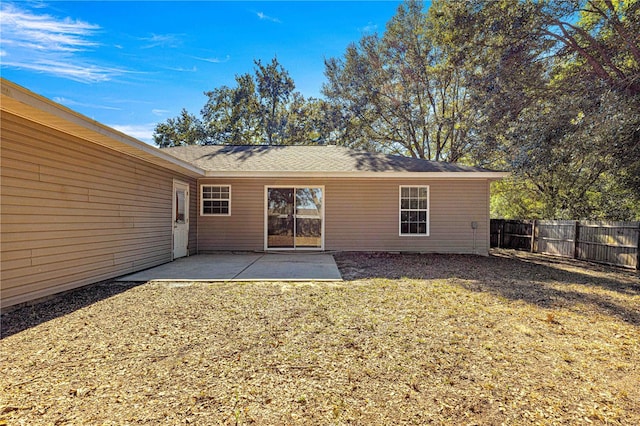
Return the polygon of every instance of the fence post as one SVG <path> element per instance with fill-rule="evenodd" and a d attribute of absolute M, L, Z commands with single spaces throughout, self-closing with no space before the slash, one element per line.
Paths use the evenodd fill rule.
<path fill-rule="evenodd" d="M 573 255 L 573 259 L 579 258 L 578 257 L 578 245 L 579 235 L 580 225 L 580 221 L 576 220 L 575 222 L 574 229 L 574 240 Z"/>
<path fill-rule="evenodd" d="M 531 235 L 531 239 L 530 243 L 531 247 L 530 248 L 530 252 L 533 253 L 535 252 L 535 241 L 536 223 L 537 221 L 534 219 L 532 223 Z"/>
<path fill-rule="evenodd" d="M 637 240 L 636 257 L 636 270 L 640 270 L 640 223 L 639 221 L 638 226 Z"/>
<path fill-rule="evenodd" d="M 505 221 L 506 220 L 502 219 L 499 224 L 499 231 L 498 244 L 498 248 L 502 248 L 504 245 L 504 229 Z"/>

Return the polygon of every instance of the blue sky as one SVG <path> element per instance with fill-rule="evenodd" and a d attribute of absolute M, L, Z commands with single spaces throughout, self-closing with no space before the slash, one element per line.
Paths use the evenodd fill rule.
<path fill-rule="evenodd" d="M 395 1 L 256 2 L 90 1 L 2 1 L 0 57 L 1 76 L 94 119 L 149 143 L 156 123 L 176 116 L 182 108 L 198 114 L 206 99 L 202 92 L 224 85 L 234 85 L 234 75 L 253 72 L 255 59 L 270 61 L 275 55 L 294 79 L 297 89 L 306 96 L 321 97 L 325 58 L 342 56 L 350 42 L 357 42 L 364 34 L 382 32 L 401 2 Z"/>

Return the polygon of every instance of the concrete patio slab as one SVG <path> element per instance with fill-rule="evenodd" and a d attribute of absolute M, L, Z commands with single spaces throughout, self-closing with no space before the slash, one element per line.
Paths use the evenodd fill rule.
<path fill-rule="evenodd" d="M 246 253 L 238 254 L 224 253 L 216 254 L 197 255 L 178 259 L 172 262 L 122 277 L 117 281 L 238 281 L 328 281 L 343 280 L 332 255 L 327 254 L 278 254 Z"/>
<path fill-rule="evenodd" d="M 324 254 L 266 254 L 246 268 L 238 277 L 238 279 L 245 280 L 284 280 L 288 281 L 295 280 L 341 280 L 342 278 L 332 255 Z"/>

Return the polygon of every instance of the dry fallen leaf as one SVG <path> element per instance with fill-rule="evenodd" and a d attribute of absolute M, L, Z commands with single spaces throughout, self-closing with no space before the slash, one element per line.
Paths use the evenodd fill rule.
<path fill-rule="evenodd" d="M 497 251 L 492 257 L 373 253 L 344 253 L 334 256 L 347 281 L 339 283 L 156 283 L 137 284 L 105 282 L 2 315 L 2 361 L 0 365 L 0 424 L 259 424 L 458 424 L 577 424 L 582 423 L 640 425 L 640 365 L 640 282 L 637 273 L 520 253 Z"/>

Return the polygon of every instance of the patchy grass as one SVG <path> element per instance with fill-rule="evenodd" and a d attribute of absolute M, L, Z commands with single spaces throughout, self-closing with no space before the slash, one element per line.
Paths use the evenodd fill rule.
<path fill-rule="evenodd" d="M 149 283 L 138 286 L 103 283 L 45 303 L 3 314 L 0 371 L 0 424 L 423 424 L 640 424 L 640 280 L 637 273 L 502 250 L 491 257 L 420 255 L 340 254 L 335 257 L 347 281 L 338 283 Z"/>

